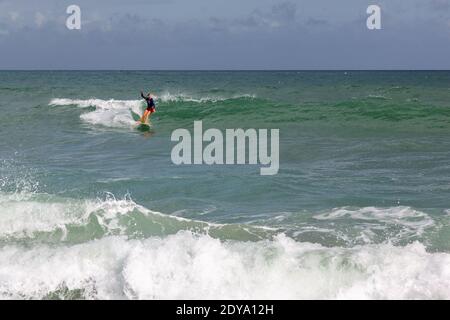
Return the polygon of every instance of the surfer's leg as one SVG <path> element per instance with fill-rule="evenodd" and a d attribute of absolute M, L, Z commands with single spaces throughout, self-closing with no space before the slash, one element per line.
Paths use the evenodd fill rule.
<path fill-rule="evenodd" d="M 147 121 L 149 111 L 147 110 L 145 110 L 145 111 L 142 117 L 141 116 L 141 121 L 142 123 L 146 122 L 146 119 Z"/>
<path fill-rule="evenodd" d="M 155 108 L 153 108 L 149 110 L 148 113 L 149 113 L 147 117 L 148 117 L 148 120 L 150 118 L 155 111 Z"/>
<path fill-rule="evenodd" d="M 155 109 L 153 108 L 151 109 L 147 109 L 145 113 L 145 122 L 148 122 L 151 116 L 155 111 Z"/>

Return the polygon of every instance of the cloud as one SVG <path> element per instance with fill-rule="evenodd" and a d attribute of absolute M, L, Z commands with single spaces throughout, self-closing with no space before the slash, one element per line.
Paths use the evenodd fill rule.
<path fill-rule="evenodd" d="M 290 22 L 294 22 L 296 17 L 297 6 L 295 3 L 289 2 L 285 2 L 272 6 L 271 11 L 271 18 L 276 20 L 279 21 Z"/>
<path fill-rule="evenodd" d="M 37 12 L 35 15 L 35 23 L 38 28 L 42 27 L 46 21 L 47 20 L 45 16 L 40 12 Z"/>
<path fill-rule="evenodd" d="M 9 17 L 12 22 L 16 22 L 19 18 L 19 13 L 17 12 L 9 12 L 8 15 L 9 13 Z"/>
<path fill-rule="evenodd" d="M 242 27 L 237 31 L 248 31 L 251 29 L 274 29 L 296 24 L 296 18 L 297 4 L 290 2 L 283 2 L 272 6 L 267 10 L 263 10 L 259 8 L 255 9 L 249 14 L 247 16 L 231 19 L 231 21 L 221 20 L 222 29 L 226 29 L 225 25 L 231 26 L 231 28 Z"/>
<path fill-rule="evenodd" d="M 449 16 L 440 17 L 450 0 L 430 0 L 426 3 L 416 0 L 406 3 L 402 0 L 378 0 L 383 9 L 383 32 L 368 32 L 365 26 L 367 5 L 358 0 L 345 0 L 345 7 L 342 1 L 328 0 L 319 0 L 307 2 L 300 0 L 229 0 L 225 2 L 218 0 L 174 0 L 170 2 L 133 0 L 133 4 L 117 0 L 95 2 L 86 0 L 77 0 L 82 10 L 82 29 L 76 31 L 68 30 L 65 26 L 67 2 L 58 0 L 43 0 L 39 2 L 0 0 L 0 38 L 2 49 L 0 67 L 87 68 L 254 68 L 332 68 L 336 66 L 349 68 L 402 65 L 429 67 L 450 68 Z"/>

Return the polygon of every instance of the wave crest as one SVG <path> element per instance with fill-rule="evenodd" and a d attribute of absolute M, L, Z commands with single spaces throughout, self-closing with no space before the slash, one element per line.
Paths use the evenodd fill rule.
<path fill-rule="evenodd" d="M 281 235 L 269 240 L 256 242 L 222 241 L 208 236 L 182 231 L 164 238 L 153 237 L 145 240 L 128 240 L 117 235 L 90 242 L 71 246 L 37 246 L 31 249 L 13 245 L 0 248 L 1 269 L 0 298 L 41 298 L 130 299 L 274 299 L 389 299 L 450 299 L 450 273 L 447 267 L 450 262 L 450 255 L 446 253 L 428 253 L 420 243 L 414 243 L 404 247 L 395 247 L 391 245 L 376 245 L 359 247 L 351 249 L 328 248 L 308 243 L 300 243 Z"/>
<path fill-rule="evenodd" d="M 143 100 L 118 100 L 112 99 L 108 100 L 96 99 L 87 99 L 85 100 L 77 99 L 57 98 L 51 100 L 49 105 L 54 106 L 76 106 L 80 108 L 87 108 L 91 107 L 96 109 L 84 113 L 80 115 L 81 119 L 89 124 L 115 128 L 131 128 L 135 123 L 130 113 L 130 110 L 138 114 L 142 113 L 145 104 Z M 193 103 L 197 104 L 214 103 L 228 101 L 232 101 L 238 99 L 254 99 L 255 95 L 236 95 L 228 98 L 222 97 L 201 97 L 197 98 L 186 94 L 176 94 L 164 93 L 159 97 L 155 97 L 156 101 L 166 107 L 164 104 L 177 103 Z"/>
<path fill-rule="evenodd" d="M 125 236 L 131 238 L 145 238 L 153 236 L 164 236 L 181 231 L 189 231 L 201 234 L 209 234 L 215 237 L 233 239 L 256 240 L 264 238 L 270 230 L 266 229 L 248 226 L 215 224 L 182 218 L 165 214 L 145 208 L 128 198 L 117 199 L 109 193 L 105 199 L 87 200 L 78 200 L 63 198 L 45 194 L 8 194 L 0 193 L 0 203 L 2 207 L 0 214 L 0 240 L 19 241 L 26 239 L 36 242 L 53 243 L 64 242 L 68 243 L 88 241 L 98 238 L 113 235 Z"/>

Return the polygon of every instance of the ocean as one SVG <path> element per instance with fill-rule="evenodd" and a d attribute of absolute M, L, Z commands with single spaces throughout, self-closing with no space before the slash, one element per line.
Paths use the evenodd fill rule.
<path fill-rule="evenodd" d="M 450 71 L 359 72 L 247 71 L 0 71 L 0 299 L 450 299 Z M 178 128 L 192 129 L 196 120 L 202 120 L 204 128 L 280 129 L 280 167 L 277 175 L 263 176 L 259 174 L 260 165 L 174 165 L 171 160 L 171 133 Z M 152 117 L 152 129 L 148 132 L 137 131 L 129 109 L 141 113 L 146 103 L 139 96 L 141 90 L 156 94 L 157 111 Z"/>

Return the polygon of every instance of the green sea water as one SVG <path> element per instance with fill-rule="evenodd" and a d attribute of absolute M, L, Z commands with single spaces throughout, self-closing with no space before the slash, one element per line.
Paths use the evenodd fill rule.
<path fill-rule="evenodd" d="M 450 298 L 450 72 L 324 72 L 281 71 L 277 72 L 75 71 L 0 71 L 0 298 L 160 299 L 165 298 L 372 298 L 376 299 Z M 196 120 L 202 120 L 204 128 L 280 129 L 280 170 L 276 176 L 260 176 L 259 165 L 173 165 L 170 155 L 174 144 L 169 137 L 176 128 L 192 129 Z M 138 96 L 141 89 L 156 94 L 157 112 L 153 115 L 151 132 L 137 131 L 130 110 L 141 113 L 146 103 Z"/>

